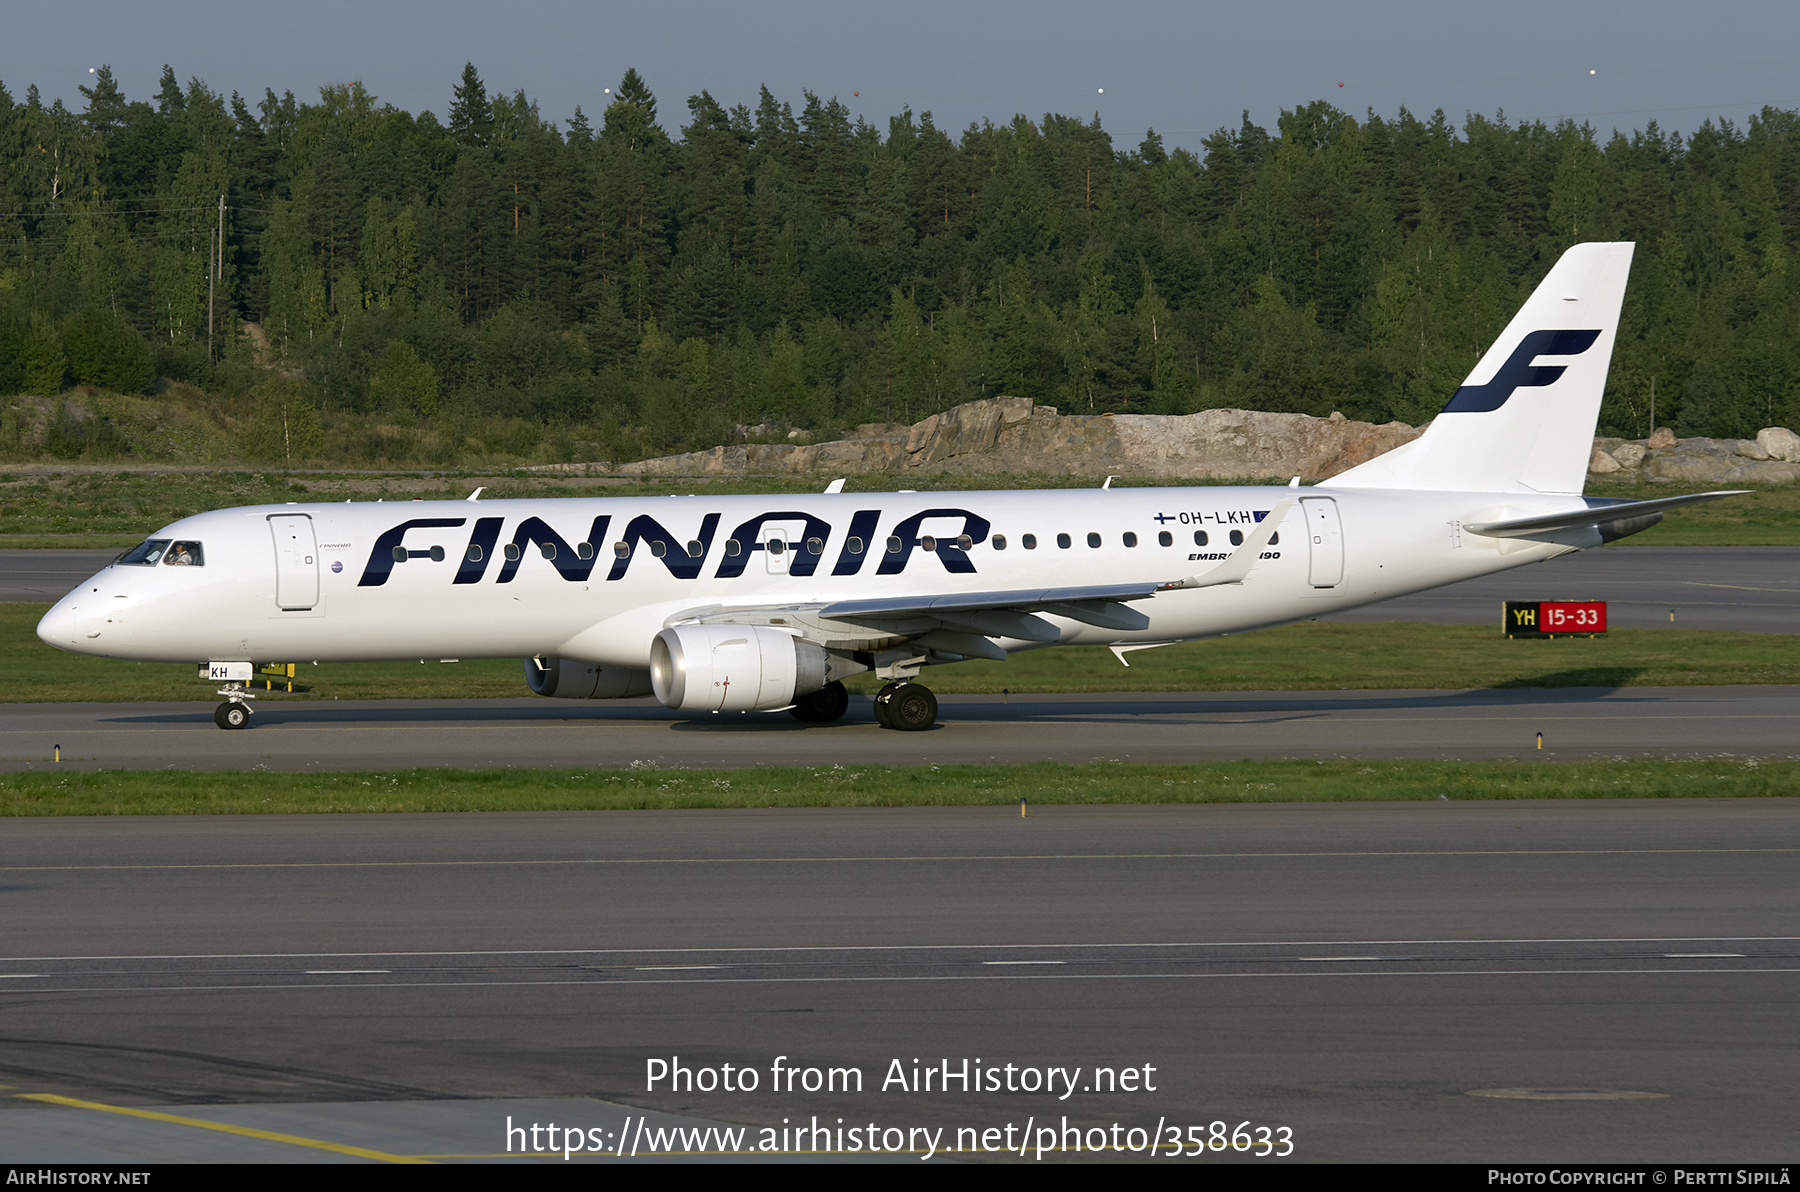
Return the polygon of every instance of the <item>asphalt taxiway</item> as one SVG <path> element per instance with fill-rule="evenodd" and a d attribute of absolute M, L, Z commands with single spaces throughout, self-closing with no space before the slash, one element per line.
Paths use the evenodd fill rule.
<path fill-rule="evenodd" d="M 940 696 L 940 722 L 926 733 L 878 729 L 866 696 L 856 697 L 844 722 L 804 725 L 785 713 L 712 715 L 671 712 L 652 701 L 428 700 L 257 702 L 250 729 L 226 732 L 215 727 L 211 703 L 14 704 L 0 712 L 0 769 L 163 769 L 373 770 L 420 767 L 679 766 L 712 768 L 757 765 L 1090 762 L 1102 760 L 1172 763 L 1260 758 L 1583 758 L 1633 756 L 1792 756 L 1800 753 L 1800 686 L 1732 687 L 1144 693 Z"/>
<path fill-rule="evenodd" d="M 1794 799 L 1156 807 L 954 808 L 455 815 L 36 819 L 14 821 L 0 840 L 1 1153 L 15 1161 L 504 1157 L 506 1117 L 619 1131 L 622 1113 L 773 1127 L 812 1120 L 887 1127 L 1124 1126 L 1288 1126 L 1300 1159 L 1553 1162 L 1786 1161 L 1800 1086 L 1800 840 Z M 985 1068 L 1079 1069 L 1073 1092 L 916 1090 L 914 1070 L 966 1059 Z M 759 1087 L 735 1092 L 650 1088 L 651 1060 L 756 1069 Z M 777 1067 L 859 1070 L 863 1092 L 772 1088 Z M 1139 1091 L 1096 1089 L 1096 1068 L 1140 1071 Z"/>

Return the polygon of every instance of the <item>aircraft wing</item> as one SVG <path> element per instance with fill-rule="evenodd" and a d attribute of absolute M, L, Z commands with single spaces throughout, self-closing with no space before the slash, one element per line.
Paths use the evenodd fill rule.
<path fill-rule="evenodd" d="M 1238 549 L 1208 572 L 1180 580 L 869 598 L 781 606 L 713 607 L 689 610 L 670 619 L 669 626 L 684 622 L 779 625 L 827 648 L 876 650 L 910 645 L 941 653 L 1004 660 L 1007 654 L 994 637 L 1053 644 L 1061 639 L 1060 629 L 1036 614 L 1048 614 L 1111 630 L 1133 632 L 1150 628 L 1149 616 L 1127 605 L 1166 591 L 1241 583 L 1294 501 L 1281 501 Z"/>

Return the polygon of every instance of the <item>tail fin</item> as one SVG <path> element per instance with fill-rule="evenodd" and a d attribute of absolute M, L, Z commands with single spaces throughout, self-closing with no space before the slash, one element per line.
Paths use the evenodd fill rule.
<path fill-rule="evenodd" d="M 1579 244 L 1565 252 L 1421 438 L 1328 480 L 1330 487 L 1578 494 L 1582 491 L 1614 342 L 1634 243 Z"/>

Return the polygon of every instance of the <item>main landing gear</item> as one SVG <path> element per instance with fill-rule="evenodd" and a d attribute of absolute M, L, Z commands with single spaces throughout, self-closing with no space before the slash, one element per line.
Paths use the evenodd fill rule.
<path fill-rule="evenodd" d="M 905 680 L 891 683 L 882 688 L 874 698 L 874 711 L 878 723 L 885 728 L 907 731 L 919 731 L 931 728 L 936 722 L 938 710 L 937 700 L 931 690 L 916 682 Z"/>
<path fill-rule="evenodd" d="M 842 682 L 833 681 L 817 691 L 800 696 L 789 710 L 795 719 L 807 722 L 829 723 L 839 720 L 847 711 L 849 704 L 849 696 Z"/>

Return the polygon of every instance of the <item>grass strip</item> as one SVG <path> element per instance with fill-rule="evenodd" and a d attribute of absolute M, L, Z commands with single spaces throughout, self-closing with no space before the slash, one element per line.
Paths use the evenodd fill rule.
<path fill-rule="evenodd" d="M 943 694 L 1382 689 L 1464 689 L 1786 684 L 1800 683 L 1800 636 L 1671 629 L 1617 629 L 1597 639 L 1507 640 L 1496 626 L 1396 623 L 1307 622 L 1134 653 L 1127 669 L 1104 647 L 1066 647 L 1017 653 L 1005 662 L 975 661 L 929 669 L 923 681 Z M 0 702 L 188 701 L 212 699 L 214 687 L 197 681 L 193 664 L 138 663 L 68 654 L 40 642 L 34 629 L 47 604 L 0 604 Z M 298 678 L 310 691 L 280 699 L 516 698 L 528 695 L 519 659 L 301 665 Z M 872 692 L 880 682 L 865 674 L 847 682 L 853 690 Z"/>
<path fill-rule="evenodd" d="M 123 771 L 80 773 L 51 770 L 0 775 L 0 816 L 462 812 L 808 807 L 983 806 L 1051 805 L 1649 798 L 1779 797 L 1800 794 L 1800 759 L 1702 759 L 1585 762 L 1489 761 L 1249 761 L 1187 765 L 1089 764 L 762 767 L 730 770 L 628 769 L 485 770 L 417 769 L 377 772 L 314 773 Z"/>

